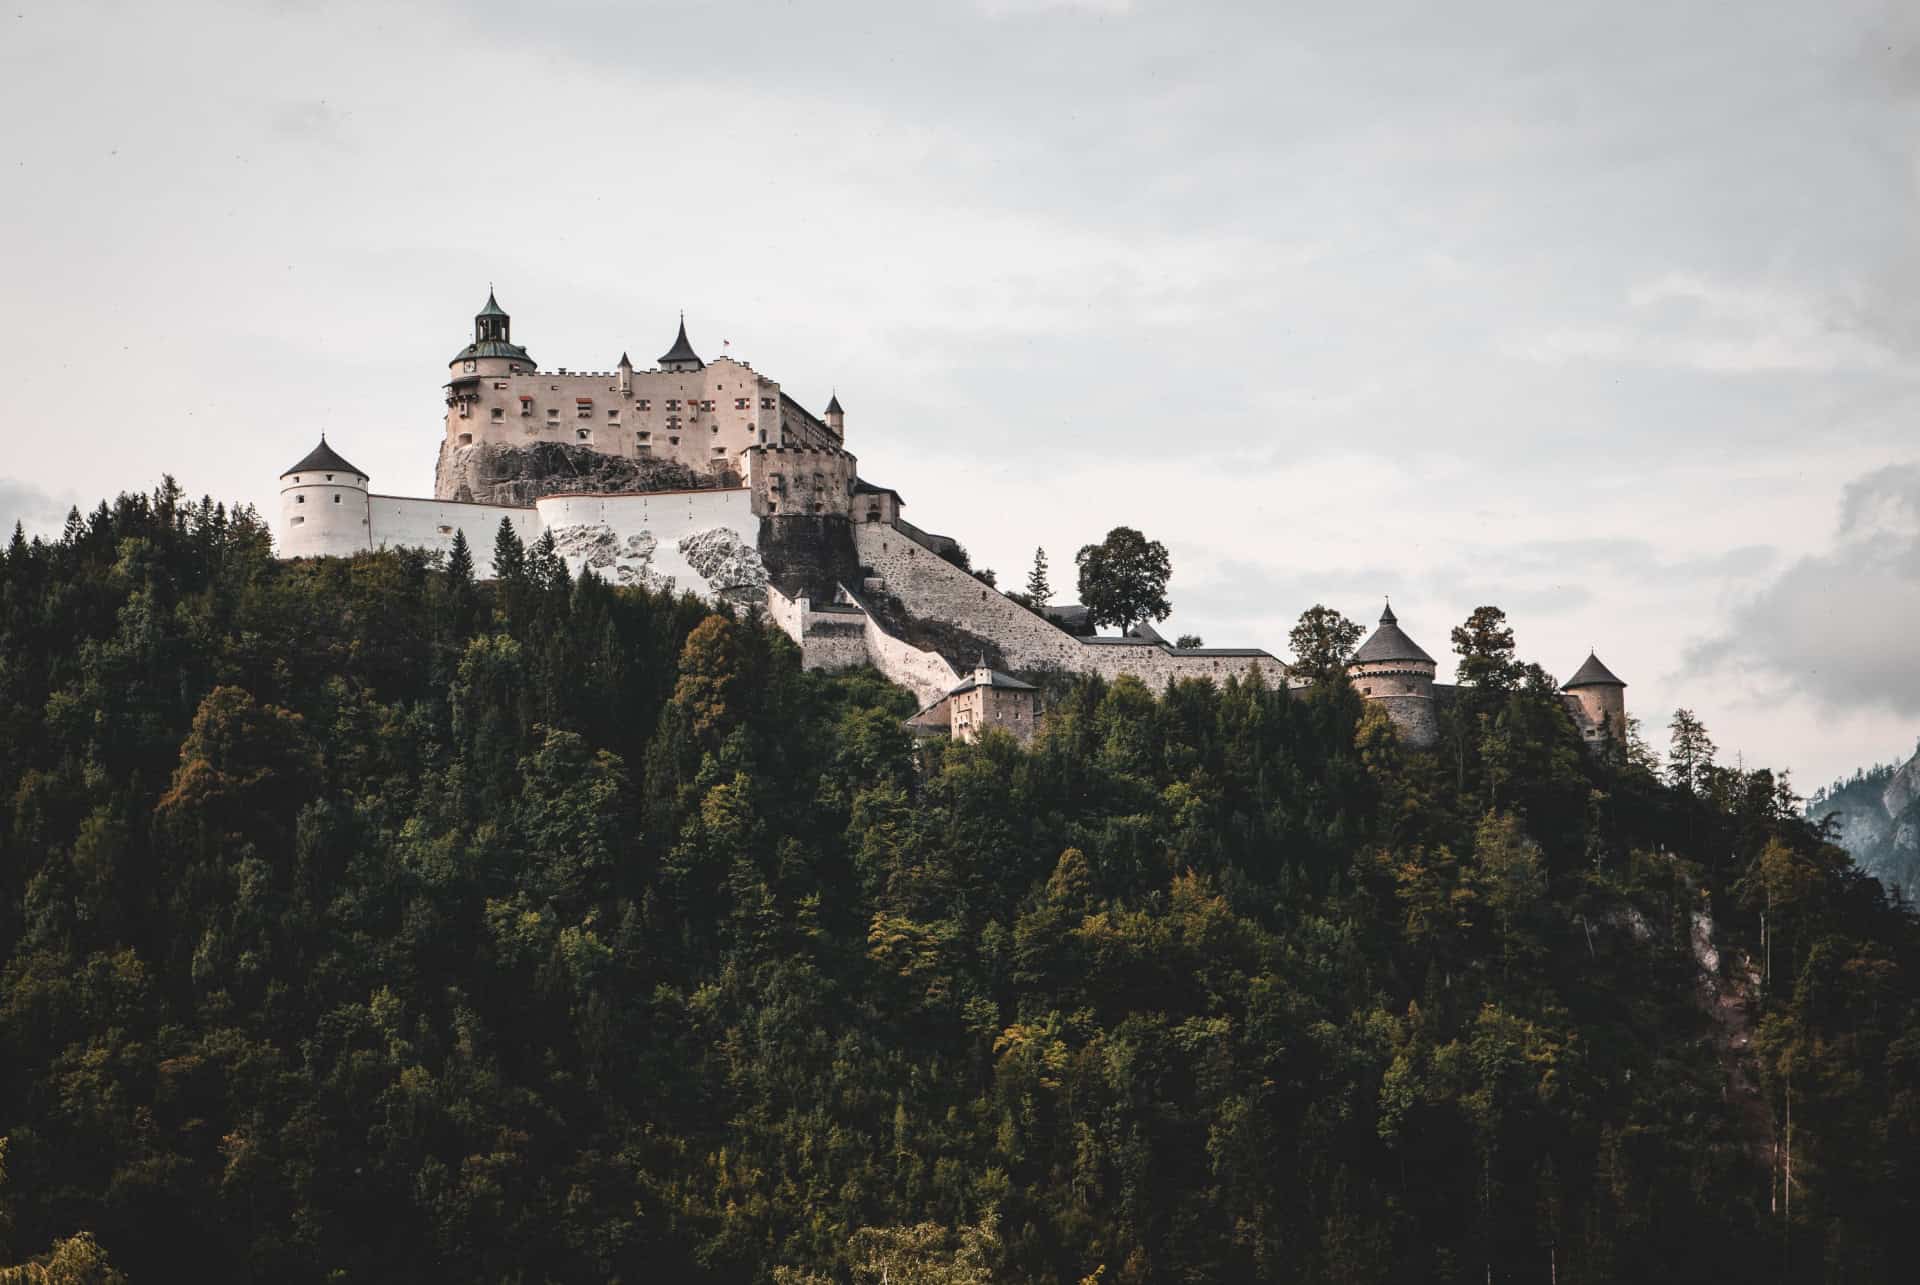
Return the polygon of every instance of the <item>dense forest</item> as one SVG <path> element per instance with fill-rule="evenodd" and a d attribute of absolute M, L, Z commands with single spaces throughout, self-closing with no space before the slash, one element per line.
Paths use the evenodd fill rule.
<path fill-rule="evenodd" d="M 1784 780 L 1718 764 L 1705 728 L 1681 711 L 1659 761 L 1641 743 L 1586 754 L 1544 671 L 1521 661 L 1496 612 L 1476 612 L 1440 750 L 1414 754 L 1338 680 L 1290 695 L 1252 684 L 1053 681 L 1040 738 L 916 743 L 901 727 L 912 700 L 871 673 L 806 674 L 789 642 L 755 615 L 572 577 L 548 544 L 501 543 L 501 580 L 476 585 L 469 560 L 398 553 L 281 564 L 253 512 L 185 501 L 173 484 L 74 516 L 59 540 L 13 538 L 0 562 L 0 1256 L 0 1280 L 952 1282 L 1884 1281 L 1910 1278 L 1920 1223 L 1920 933 L 1913 915 L 1810 826 Z"/>

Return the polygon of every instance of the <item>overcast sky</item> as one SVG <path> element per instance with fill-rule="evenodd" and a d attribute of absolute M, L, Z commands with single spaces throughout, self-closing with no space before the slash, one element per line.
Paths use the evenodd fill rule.
<path fill-rule="evenodd" d="M 837 387 L 863 475 L 903 491 L 910 515 L 1017 583 L 1041 545 L 1070 597 L 1074 549 L 1125 522 L 1170 546 L 1175 629 L 1280 651 L 1299 611 L 1322 601 L 1370 624 L 1387 592 L 1408 632 L 1444 659 L 1448 629 L 1485 601 L 1507 609 L 1525 655 L 1564 677 L 1596 646 L 1658 743 L 1675 705 L 1694 707 L 1731 760 L 1790 767 L 1805 791 L 1854 766 L 1911 752 L 1920 717 L 1920 5 L 1829 0 L 1726 2 L 975 0 L 700 5 L 564 0 L 526 4 L 13 0 L 0 39 L 0 370 L 10 428 L 0 460 L 0 522 L 55 527 L 67 507 L 174 473 L 188 489 L 275 509 L 276 476 L 325 432 L 385 493 L 430 494 L 445 372 L 491 282 L 541 364 L 595 369 L 665 351 L 680 308 L 703 355 L 730 348 L 816 411 Z"/>

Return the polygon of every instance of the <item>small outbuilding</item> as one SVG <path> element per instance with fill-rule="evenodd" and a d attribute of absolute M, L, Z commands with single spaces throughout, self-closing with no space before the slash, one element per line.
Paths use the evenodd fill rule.
<path fill-rule="evenodd" d="M 947 734 L 960 741 L 972 742 L 988 727 L 999 727 L 1024 743 L 1031 741 L 1039 717 L 1037 687 L 983 665 L 957 686 L 908 720 L 908 726 L 919 735 Z"/>

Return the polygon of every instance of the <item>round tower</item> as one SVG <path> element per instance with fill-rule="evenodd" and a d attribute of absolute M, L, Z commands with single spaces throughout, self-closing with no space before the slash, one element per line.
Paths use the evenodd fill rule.
<path fill-rule="evenodd" d="M 281 520 L 278 540 L 281 557 L 346 556 L 371 549 L 368 477 L 331 448 L 323 436 L 318 446 L 280 476 Z"/>
<path fill-rule="evenodd" d="M 1625 746 L 1627 729 L 1624 690 L 1627 684 L 1615 676 L 1591 650 L 1588 658 L 1562 687 L 1563 698 L 1584 738 L 1590 742 L 1608 740 L 1616 746 Z"/>
<path fill-rule="evenodd" d="M 1383 611 L 1378 628 L 1356 651 L 1348 664 L 1348 677 L 1361 696 L 1382 706 L 1406 743 L 1424 749 L 1438 742 L 1438 724 L 1433 705 L 1433 688 L 1438 664 L 1399 627 L 1389 602 Z"/>
<path fill-rule="evenodd" d="M 475 409 L 481 401 L 482 381 L 536 371 L 536 364 L 526 350 L 511 341 L 511 318 L 498 303 L 491 288 L 485 306 L 474 318 L 473 341 L 454 356 L 450 364 L 450 377 L 446 390 L 448 440 L 457 441 L 466 433 L 464 445 L 474 441 L 473 422 L 485 416 Z"/>

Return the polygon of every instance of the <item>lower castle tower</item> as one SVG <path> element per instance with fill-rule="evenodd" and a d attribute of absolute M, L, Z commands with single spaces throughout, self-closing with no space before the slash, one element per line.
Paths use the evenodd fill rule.
<path fill-rule="evenodd" d="M 1404 742 L 1416 748 L 1430 748 L 1438 742 L 1439 728 L 1434 706 L 1434 682 L 1438 664 L 1400 628 L 1388 602 L 1376 630 L 1353 655 L 1348 667 L 1348 677 L 1363 698 L 1381 704 Z"/>

